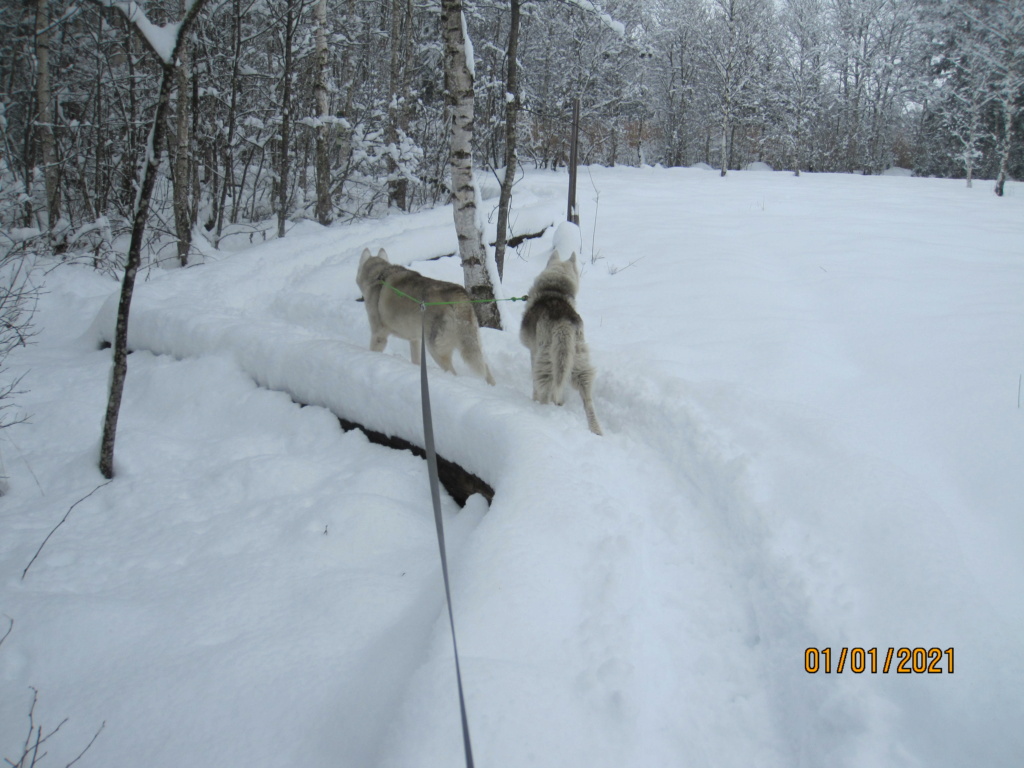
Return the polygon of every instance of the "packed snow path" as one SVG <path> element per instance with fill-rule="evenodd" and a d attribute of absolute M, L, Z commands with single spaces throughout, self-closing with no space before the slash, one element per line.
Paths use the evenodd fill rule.
<path fill-rule="evenodd" d="M 499 386 L 431 369 L 437 449 L 494 486 L 494 504 L 445 509 L 452 543 L 454 604 L 478 765 L 713 766 L 1011 765 L 1021 752 L 1018 644 L 1022 481 L 1013 469 L 1024 449 L 1013 398 L 1024 346 L 1020 200 L 995 201 L 952 182 L 825 176 L 594 169 L 581 199 L 585 272 L 580 300 L 598 376 L 596 406 L 607 436 L 590 435 L 575 396 L 561 409 L 531 403 L 527 352 L 516 339 L 519 307 L 506 304 L 506 333 L 484 331 L 484 349 Z M 362 247 L 386 247 L 393 259 L 443 279 L 461 279 L 455 259 L 425 260 L 456 249 L 447 210 L 340 228 L 295 227 L 286 239 L 139 284 L 129 336 L 133 354 L 128 385 L 135 388 L 118 460 L 123 471 L 104 521 L 82 509 L 76 528 L 37 562 L 26 585 L 4 588 L 19 629 L 0 651 L 1 678 L 56 694 L 64 680 L 78 681 L 109 726 L 89 756 L 109 764 L 452 765 L 462 757 L 453 672 L 422 462 L 328 436 L 318 408 L 290 409 L 287 396 L 244 394 L 243 378 L 418 442 L 420 425 L 418 373 L 401 342 L 373 354 L 353 272 Z M 212 468 L 202 482 L 168 474 L 160 513 L 134 523 L 132 491 L 161 469 L 143 455 L 161 403 L 176 405 L 166 420 L 195 431 L 224 408 L 230 429 L 258 434 L 250 415 L 267 409 L 266 433 L 287 436 L 287 454 Z M 953 646 L 959 666 L 954 675 L 806 674 L 805 649 Z M 536 173 L 518 191 L 520 231 L 535 231 L 559 216 L 564 177 Z M 552 247 L 550 236 L 528 243 L 507 266 L 506 295 L 523 294 Z M 135 606 L 115 644 L 139 661 L 110 665 L 82 594 L 113 617 Z M 60 621 L 52 606 L 69 605 L 86 658 L 115 683 L 102 686 L 72 661 L 61 663 Z M 154 523 L 191 559 L 190 547 L 227 555 L 223 565 L 175 571 L 172 557 L 148 538 Z M 151 618 L 115 574 L 158 572 L 175 595 L 145 592 L 161 614 Z M 20 570 L 52 522 L 16 518 L 21 534 L 3 555 Z M 109 298 L 84 342 L 92 351 L 111 331 L 114 300 Z M 77 387 L 101 393 L 102 354 L 93 350 Z M 132 543 L 123 563 L 101 551 L 126 535 Z M 201 492 L 226 506 L 211 515 L 188 500 Z M 389 461 L 410 477 L 393 502 L 381 498 L 398 485 Z M 174 458 L 195 472 L 200 466 L 184 448 Z M 12 700 L 2 711 L 6 721 L 24 715 Z M 288 498 L 262 502 L 250 488 Z M 179 628 L 163 616 L 197 617 Z M 343 477 L 332 485 L 328 457 Z M 65 711 L 77 699 L 65 685 Z M 80 460 L 77 487 L 89 480 Z"/>
<path fill-rule="evenodd" d="M 497 725 L 505 696 L 525 701 L 543 691 L 528 728 L 542 733 L 582 704 L 596 715 L 605 738 L 587 728 L 562 734 L 585 765 L 616 755 L 618 765 L 658 745 L 661 718 L 653 715 L 690 689 L 707 689 L 663 748 L 665 761 L 701 733 L 743 722 L 754 750 L 783 749 L 767 724 L 773 718 L 755 612 L 717 517 L 723 494 L 732 498 L 735 474 L 700 435 L 700 427 L 670 392 L 642 391 L 640 377 L 619 377 L 615 371 L 601 372 L 606 384 L 598 406 L 608 413 L 609 435 L 602 439 L 588 433 L 578 401 L 563 409 L 535 405 L 529 398 L 528 354 L 514 334 L 484 331 L 485 347 L 499 386 L 492 388 L 470 376 L 452 377 L 432 366 L 431 391 L 438 451 L 492 484 L 496 495 L 471 548 L 458 560 L 454 603 L 481 606 L 476 612 L 458 611 L 468 691 L 478 658 L 522 660 L 503 670 L 487 670 Z M 406 343 L 392 340 L 393 356 L 366 351 L 367 324 L 353 276 L 364 242 L 341 250 L 337 237 L 316 231 L 294 246 L 296 256 L 280 259 L 280 244 L 254 259 L 234 259 L 147 284 L 137 292 L 131 315 L 129 348 L 180 358 L 227 355 L 261 386 L 422 445 L 419 369 L 408 363 Z M 519 726 L 478 740 L 479 759 L 494 762 L 520 741 Z M 658 443 L 657 433 L 683 443 L 684 473 L 646 445 Z M 716 654 L 690 666 L 688 633 L 715 637 Z M 110 296 L 96 323 L 98 339 L 110 342 L 117 296 Z M 704 515 L 687 514 L 696 482 L 717 494 Z M 660 680 L 660 666 L 690 668 L 693 678 Z M 439 762 L 456 731 L 443 728 L 436 735 Z M 448 230 L 445 222 L 434 232 L 417 231 L 417 237 L 436 242 Z M 394 253 L 403 252 L 400 237 L 376 241 Z M 488 706 L 472 693 L 474 715 L 486 717 Z M 620 434 L 627 420 L 640 427 L 633 438 Z M 709 675 L 730 683 L 714 689 L 701 682 Z M 726 726 L 718 712 L 735 709 Z"/>

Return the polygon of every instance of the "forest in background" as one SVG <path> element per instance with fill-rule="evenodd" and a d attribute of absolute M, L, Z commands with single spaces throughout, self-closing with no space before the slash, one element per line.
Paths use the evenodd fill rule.
<path fill-rule="evenodd" d="M 571 103 L 580 102 L 581 164 L 708 164 L 725 172 L 760 160 L 778 169 L 873 173 L 898 165 L 926 175 L 1004 180 L 1024 175 L 1024 0 L 1007 0 L 472 0 L 464 5 L 475 70 L 475 165 L 500 176 L 506 163 L 506 117 L 516 111 L 518 163 L 557 170 L 568 162 Z M 150 204 L 146 259 L 186 264 L 201 244 L 219 247 L 229 235 L 259 238 L 304 217 L 326 223 L 449 202 L 449 147 L 439 0 L 206 0 L 180 52 L 167 115 L 167 150 Z M 99 268 L 118 269 L 122 263 L 161 79 L 162 63 L 109 0 L 17 0 L 0 6 L 0 223 L 5 248 L 88 255 Z M 150 21 L 163 26 L 183 19 L 185 0 L 148 0 L 142 6 Z M 512 10 L 517 17 L 517 83 L 507 83 Z"/>

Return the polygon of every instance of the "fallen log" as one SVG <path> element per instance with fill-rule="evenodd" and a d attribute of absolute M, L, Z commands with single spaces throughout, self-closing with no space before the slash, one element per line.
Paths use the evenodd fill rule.
<path fill-rule="evenodd" d="M 437 457 L 439 481 L 448 493 L 459 506 L 463 508 L 470 495 L 481 494 L 490 506 L 494 496 L 494 489 L 483 480 L 458 464 L 438 455 Z M 406 450 L 423 459 L 427 458 L 424 448 L 400 437 L 391 436 L 370 428 L 334 413 L 344 431 L 359 430 L 373 443 L 397 450 Z M 99 349 L 109 349 L 111 345 L 106 341 L 101 341 Z M 309 404 L 299 402 L 293 399 L 301 407 L 305 407 Z M 128 354 L 134 353 L 135 349 L 129 349 Z"/>
<path fill-rule="evenodd" d="M 438 455 L 437 459 L 439 480 L 441 484 L 460 507 L 463 507 L 470 496 L 476 493 L 484 496 L 489 504 L 493 501 L 494 489 L 483 480 L 463 468 L 459 465 Z M 425 449 L 402 438 L 385 434 L 368 428 L 356 422 L 338 416 L 339 423 L 346 432 L 357 428 L 373 443 L 397 450 L 408 450 L 418 457 L 426 459 Z"/>

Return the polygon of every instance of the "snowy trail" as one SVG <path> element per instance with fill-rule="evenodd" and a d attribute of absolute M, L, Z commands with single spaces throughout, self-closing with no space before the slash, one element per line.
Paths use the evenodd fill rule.
<path fill-rule="evenodd" d="M 994 370 L 1011 376 L 1021 336 L 1020 271 L 1012 268 L 1018 245 L 977 247 L 977 233 L 989 226 L 1003 232 L 1014 212 L 950 190 L 944 181 L 887 187 L 844 177 L 842 198 L 851 208 L 825 208 L 842 241 L 802 219 L 840 185 L 753 174 L 710 188 L 691 172 L 646 172 L 649 189 L 601 201 L 606 217 L 635 223 L 602 235 L 599 244 L 610 252 L 609 279 L 592 279 L 593 306 L 609 306 L 620 292 L 654 297 L 627 338 L 648 353 L 640 356 L 623 346 L 613 351 L 617 373 L 600 377 L 600 413 L 616 412 L 633 392 L 650 393 L 660 404 L 653 419 L 625 406 L 619 419 L 607 418 L 676 466 L 742 574 L 751 626 L 767 641 L 760 660 L 777 729 L 785 734 L 790 760 L 818 764 L 962 764 L 989 753 L 996 762 L 1011 761 L 1015 746 L 990 738 L 955 701 L 983 701 L 1000 734 L 1013 731 L 1007 713 L 1020 712 L 1005 679 L 1020 679 L 1022 666 L 1013 649 L 1014 599 L 976 567 L 961 536 L 978 534 L 966 521 L 1014 508 L 992 491 L 980 505 L 941 478 L 932 477 L 931 443 L 956 446 L 966 454 L 946 465 L 952 479 L 971 467 L 970 448 L 998 467 L 1024 444 L 1012 428 L 1014 413 L 987 400 Z M 895 644 L 965 648 L 1005 664 L 978 667 L 972 676 L 921 676 L 911 685 L 887 676 L 800 675 L 807 647 L 890 647 Z M 973 363 L 959 344 L 990 338 L 992 351 Z M 1009 548 L 988 544 L 1008 574 L 1020 571 Z M 1004 489 L 1006 474 L 984 467 L 984 482 Z M 664 228 L 678 205 L 691 228 Z M 951 424 L 972 422 L 993 426 L 992 437 Z M 701 223 L 730 210 L 728 231 Z M 919 418 L 930 434 L 921 444 L 911 439 Z M 932 208 L 957 210 L 957 217 L 937 221 Z M 646 258 L 626 275 L 613 272 L 638 257 Z M 651 287 L 648 274 L 676 289 Z M 935 370 L 955 384 L 936 386 Z M 1002 498 L 1020 497 L 1020 481 Z M 987 285 L 987 270 L 1001 277 Z M 690 288 L 713 286 L 713 295 Z"/>
<path fill-rule="evenodd" d="M 804 649 L 829 646 L 828 626 L 815 622 L 811 596 L 816 584 L 776 551 L 768 526 L 772 516 L 759 499 L 750 471 L 752 460 L 748 446 L 737 446 L 713 413 L 701 408 L 687 382 L 660 373 L 656 366 L 635 365 L 628 374 L 621 370 L 601 376 L 599 389 L 601 410 L 612 430 L 621 432 L 632 445 L 629 452 L 645 454 L 648 462 L 661 466 L 659 482 L 665 501 L 651 509 L 650 560 L 662 565 L 653 585 L 682 584 L 693 574 L 679 563 L 680 553 L 699 541 L 701 561 L 690 552 L 690 564 L 706 579 L 722 579 L 703 601 L 668 599 L 663 594 L 645 622 L 656 627 L 669 615 L 668 628 L 693 624 L 690 638 L 663 637 L 660 660 L 669 669 L 684 669 L 694 662 L 689 653 L 712 638 L 735 636 L 737 648 L 722 647 L 721 669 L 708 670 L 708 681 L 696 689 L 722 691 L 723 700 L 714 702 L 714 708 L 734 713 L 727 721 L 699 722 L 699 710 L 687 714 L 699 728 L 664 754 L 665 763 L 702 740 L 699 734 L 719 728 L 713 741 L 735 738 L 737 731 L 764 729 L 753 739 L 759 746 L 751 752 L 767 765 L 853 765 L 878 757 L 860 752 L 858 745 L 866 740 L 885 752 L 897 752 L 900 737 L 874 713 L 885 706 L 875 693 L 856 692 L 826 679 L 801 674 Z M 666 701 L 686 700 L 686 689 L 680 686 Z M 819 739 L 822 727 L 830 733 L 825 743 Z M 730 610 L 724 611 L 718 600 L 729 600 Z M 706 761 L 711 765 L 721 758 L 707 754 Z M 721 625 L 706 620 L 720 614 Z"/>
<path fill-rule="evenodd" d="M 464 619 L 467 649 L 487 648 L 489 635 L 509 638 L 540 633 L 491 653 L 519 658 L 547 658 L 556 644 L 571 650 L 580 677 L 595 666 L 608 668 L 611 681 L 587 681 L 594 697 L 613 696 L 616 686 L 614 670 L 635 656 L 628 627 L 650 622 L 649 610 L 630 616 L 606 616 L 607 606 L 630 602 L 628 595 L 649 595 L 652 584 L 673 583 L 634 541 L 645 541 L 649 510 L 662 510 L 662 516 L 675 517 L 683 500 L 658 495 L 668 480 L 655 461 L 640 467 L 632 457 L 638 447 L 613 438 L 603 441 L 588 435 L 577 413 L 558 413 L 534 405 L 526 397 L 499 386 L 497 393 L 478 381 L 444 375 L 434 370 L 432 385 L 438 449 L 494 484 L 497 497 L 486 519 L 500 518 L 502 509 L 533 510 L 507 522 L 512 528 L 491 534 L 501 552 L 491 552 L 480 561 L 482 574 L 493 576 L 496 563 L 506 561 L 517 537 L 532 542 L 543 529 L 552 548 L 546 553 L 533 552 L 521 563 L 508 563 L 515 571 L 512 593 L 543 594 L 552 580 L 564 580 L 566 572 L 586 575 L 582 582 L 607 586 L 567 585 L 566 607 L 587 606 L 590 613 L 577 617 L 578 624 L 563 627 L 559 644 L 551 640 L 552 625 L 535 617 L 527 601 L 517 613 L 503 605 L 501 627 L 486 621 L 476 637 L 471 616 Z M 205 316 L 172 297 L 151 304 L 145 288 L 137 298 L 131 325 L 130 347 L 178 357 L 229 355 L 261 385 L 359 420 L 372 428 L 421 441 L 417 369 L 402 360 L 323 339 L 282 323 L 232 322 L 224 311 Z M 492 585 L 467 576 L 470 603 L 484 602 Z M 595 648 L 595 637 L 603 643 L 615 625 L 622 625 L 622 648 Z M 611 485 L 601 477 L 605 466 L 621 467 L 621 476 Z M 100 325 L 111 328 L 112 298 L 101 315 Z M 580 749 L 604 749 L 581 734 Z M 582 633 L 588 647 L 578 654 L 574 641 Z M 552 497 L 546 490 L 564 485 L 564 497 Z M 571 455 L 574 478 L 563 477 L 569 466 Z M 579 562 L 564 562 L 576 552 Z M 654 568 L 646 581 L 638 576 Z M 593 526 L 590 538 L 579 535 Z M 692 542 L 707 538 L 696 532 Z M 661 663 L 652 659 L 650 673 Z M 631 590 L 618 584 L 628 580 Z"/>
<path fill-rule="evenodd" d="M 485 353 L 499 385 L 430 369 L 438 450 L 493 485 L 492 507 L 475 498 L 462 512 L 445 498 L 456 620 L 474 744 L 479 765 L 710 766 L 1015 765 L 1022 748 L 1019 588 L 1021 418 L 1005 393 L 1018 382 L 1024 316 L 1018 199 L 999 202 L 933 180 L 739 174 L 724 179 L 695 170 L 591 169 L 581 196 L 583 285 L 580 308 L 598 375 L 594 398 L 606 436 L 591 436 L 575 395 L 561 409 L 531 402 L 528 357 L 516 334 L 522 305 L 504 304 L 506 332 L 483 331 Z M 139 282 L 132 316 L 126 414 L 119 435 L 119 480 L 85 503 L 21 584 L 20 569 L 67 506 L 97 483 L 94 454 L 110 355 L 96 348 L 114 327 L 111 283 L 58 271 L 49 310 L 64 321 L 63 345 L 23 352 L 42 372 L 26 379 L 43 418 L 10 432 L 26 449 L 12 494 L 0 501 L 3 612 L 19 620 L 0 655 L 0 681 L 19 694 L 36 684 L 59 709 L 39 715 L 99 713 L 111 723 L 94 752 L 105 764 L 162 767 L 184 763 L 391 766 L 456 764 L 462 758 L 453 667 L 423 462 L 338 429 L 334 411 L 381 431 L 420 441 L 419 374 L 402 342 L 373 354 L 353 273 L 362 248 L 386 247 L 394 260 L 438 278 L 461 281 L 455 250 L 448 209 L 335 228 L 297 225 L 286 238 Z M 956 675 L 806 674 L 806 647 L 955 646 Z M 517 189 L 521 231 L 537 232 L 561 216 L 564 176 L 537 172 Z M 525 293 L 554 243 L 550 232 L 510 254 L 503 291 Z M 0 698 L 0 737 L 9 737 L 22 700 Z"/>
<path fill-rule="evenodd" d="M 598 405 L 610 433 L 602 440 L 588 434 L 577 401 L 563 409 L 543 408 L 529 401 L 528 355 L 511 333 L 485 332 L 485 346 L 499 385 L 493 389 L 470 377 L 450 377 L 433 368 L 431 386 L 439 452 L 484 478 L 496 489 L 494 503 L 455 561 L 455 605 L 495 606 L 461 613 L 458 620 L 467 687 L 481 746 L 497 765 L 526 761 L 548 739 L 571 740 L 573 752 L 590 764 L 625 764 L 638 749 L 666 761 L 696 744 L 733 740 L 737 766 L 758 755 L 765 764 L 786 765 L 791 755 L 784 735 L 821 705 L 826 692 L 803 691 L 803 713 L 789 710 L 780 724 L 769 670 L 800 661 L 791 647 L 765 648 L 760 622 L 786 620 L 789 636 L 801 635 L 803 606 L 782 592 L 750 586 L 754 575 L 769 571 L 751 502 L 743 493 L 742 457 L 728 455 L 708 425 L 688 406 L 679 382 L 649 373 L 601 372 Z M 180 358 L 228 356 L 260 385 L 392 434 L 421 443 L 418 369 L 404 360 L 404 343 L 396 354 L 382 355 L 355 345 L 367 325 L 353 280 L 358 245 L 339 258 L 324 234 L 310 237 L 301 258 L 230 261 L 144 285 L 137 295 L 130 325 L 129 347 Z M 404 765 L 424 750 L 441 762 L 454 746 L 451 713 L 439 708 L 436 728 L 385 742 L 381 765 Z M 414 681 L 403 703 L 421 718 L 424 698 L 446 697 L 449 659 L 437 600 L 429 663 Z M 526 702 L 542 693 L 545 704 L 532 708 L 536 720 L 506 725 L 499 716 L 512 690 Z M 109 341 L 116 304 L 109 299 L 94 330 Z M 577 732 L 558 720 L 562 711 L 585 711 Z M 702 698 L 681 709 L 687 690 L 704 691 Z M 391 735 L 417 727 L 400 715 Z M 264 315 L 248 316 L 245 307 L 268 307 Z M 244 280 L 239 270 L 261 274 L 260 281 Z M 344 341 L 329 336 L 345 326 Z M 715 637 L 715 651 L 708 653 L 707 637 Z M 546 595 L 540 616 L 535 596 Z M 325 302 L 325 291 L 344 299 Z M 534 740 L 523 745 L 524 729 Z"/>

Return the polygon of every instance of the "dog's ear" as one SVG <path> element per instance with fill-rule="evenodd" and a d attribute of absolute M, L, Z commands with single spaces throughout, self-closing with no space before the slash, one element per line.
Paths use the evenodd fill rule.
<path fill-rule="evenodd" d="M 549 259 L 548 265 L 556 263 L 560 261 L 560 258 L 557 250 L 554 250 L 551 255 Z"/>
<path fill-rule="evenodd" d="M 376 257 L 390 263 L 388 256 L 384 248 L 381 248 L 378 253 Z"/>
<path fill-rule="evenodd" d="M 368 248 L 364 248 L 364 250 L 361 255 L 359 263 L 359 266 L 362 267 L 372 255 Z"/>

